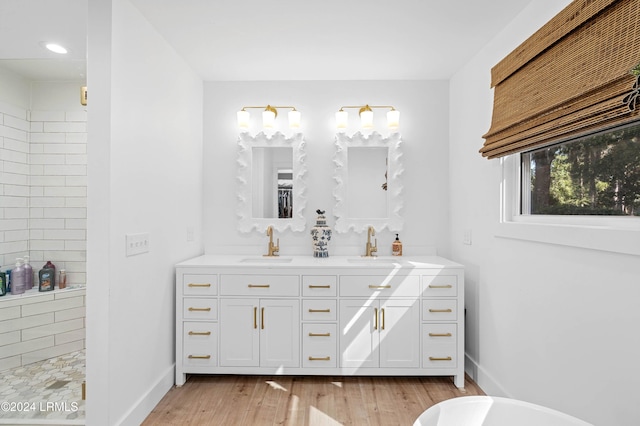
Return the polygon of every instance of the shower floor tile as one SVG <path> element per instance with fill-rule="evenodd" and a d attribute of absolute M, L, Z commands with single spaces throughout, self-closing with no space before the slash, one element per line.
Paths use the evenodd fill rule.
<path fill-rule="evenodd" d="M 34 420 L 34 425 L 39 420 L 45 421 L 49 424 L 55 424 L 56 420 L 82 424 L 85 417 L 85 403 L 82 399 L 82 384 L 85 379 L 85 351 L 82 350 L 39 362 L 3 371 L 0 383 L 0 424 L 7 424 L 7 419 L 23 421 L 29 419 Z"/>

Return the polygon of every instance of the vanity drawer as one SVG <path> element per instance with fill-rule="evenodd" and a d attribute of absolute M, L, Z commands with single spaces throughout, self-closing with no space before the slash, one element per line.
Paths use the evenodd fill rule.
<path fill-rule="evenodd" d="M 420 280 L 418 276 L 399 276 L 377 275 L 365 276 L 346 275 L 340 277 L 340 296 L 348 297 L 353 296 L 358 297 L 362 296 L 407 297 L 415 297 L 419 296 L 420 288 Z"/>
<path fill-rule="evenodd" d="M 310 299 L 312 300 L 307 299 L 302 301 L 303 310 L 302 315 L 303 321 L 335 321 L 337 318 L 337 305 L 336 300 Z"/>
<path fill-rule="evenodd" d="M 201 274 L 185 274 L 183 277 L 183 294 L 186 296 L 194 295 L 211 296 L 217 295 L 218 290 L 217 275 Z"/>
<path fill-rule="evenodd" d="M 302 293 L 304 297 L 316 297 L 314 296 L 322 297 L 337 296 L 337 280 L 336 276 L 310 275 L 306 275 L 302 277 L 303 287 Z"/>
<path fill-rule="evenodd" d="M 422 328 L 423 332 L 422 341 L 423 368 L 455 368 L 457 365 L 457 324 L 424 324 Z"/>
<path fill-rule="evenodd" d="M 422 328 L 423 332 L 423 343 L 427 348 L 435 345 L 445 345 L 456 344 L 457 334 L 457 324 L 453 323 L 441 324 L 436 323 L 432 324 L 423 324 Z"/>
<path fill-rule="evenodd" d="M 217 299 L 213 298 L 183 298 L 183 318 L 190 320 L 216 320 L 218 316 Z"/>
<path fill-rule="evenodd" d="M 449 297 L 455 297 L 457 294 L 457 276 L 453 275 L 422 275 L 422 295 L 428 297 L 436 297 L 440 296 Z"/>
<path fill-rule="evenodd" d="M 299 279 L 297 275 L 222 275 L 220 279 L 221 295 L 245 296 L 299 296 Z"/>
<path fill-rule="evenodd" d="M 423 308 L 423 321 L 455 321 L 457 318 L 457 300 L 451 299 L 425 299 L 422 304 Z"/>
<path fill-rule="evenodd" d="M 217 323 L 209 322 L 183 322 L 183 364 L 186 366 L 213 366 L 217 365 Z"/>
<path fill-rule="evenodd" d="M 303 324 L 303 334 L 302 339 L 303 351 L 303 367 L 324 368 L 333 368 L 337 367 L 337 328 L 336 324 L 308 324 Z"/>

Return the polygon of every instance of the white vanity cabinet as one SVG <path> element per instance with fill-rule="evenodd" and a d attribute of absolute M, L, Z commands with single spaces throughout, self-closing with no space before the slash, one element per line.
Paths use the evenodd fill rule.
<path fill-rule="evenodd" d="M 187 374 L 407 375 L 428 375 L 453 376 L 455 385 L 464 386 L 464 273 L 461 265 L 439 257 L 380 258 L 368 260 L 346 257 L 325 258 L 297 257 L 270 259 L 233 256 L 203 256 L 176 265 L 176 385 L 184 384 Z"/>
<path fill-rule="evenodd" d="M 260 273 L 244 273 L 240 274 L 220 274 L 220 315 L 221 319 L 220 340 L 220 367 L 299 367 L 300 310 L 299 293 L 299 277 L 295 275 L 275 275 Z"/>
<path fill-rule="evenodd" d="M 340 327 L 341 367 L 350 368 L 367 368 L 372 367 L 395 368 L 418 368 L 420 364 L 420 276 L 402 273 L 390 275 L 375 275 L 375 270 L 368 275 L 348 275 L 346 271 L 340 278 Z"/>
<path fill-rule="evenodd" d="M 313 369 L 334 368 L 338 366 L 338 345 L 337 341 L 338 337 L 337 319 L 338 315 L 337 292 L 337 275 L 302 275 L 302 359 L 303 367 Z"/>
<path fill-rule="evenodd" d="M 392 368 L 418 368 L 420 364 L 420 339 L 419 300 L 401 300 L 389 299 L 383 300 L 361 299 L 340 300 L 340 313 L 341 317 L 340 326 L 341 367 L 358 369 L 375 367 Z"/>

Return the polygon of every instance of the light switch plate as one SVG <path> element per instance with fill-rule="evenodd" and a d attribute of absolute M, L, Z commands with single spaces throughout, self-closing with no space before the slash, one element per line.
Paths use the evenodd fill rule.
<path fill-rule="evenodd" d="M 126 256 L 131 256 L 140 254 L 145 253 L 149 251 L 149 233 L 140 233 L 138 234 L 126 234 Z"/>

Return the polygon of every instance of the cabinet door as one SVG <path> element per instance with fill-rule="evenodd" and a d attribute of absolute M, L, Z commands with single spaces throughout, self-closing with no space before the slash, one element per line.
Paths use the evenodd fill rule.
<path fill-rule="evenodd" d="M 380 368 L 418 368 L 420 364 L 420 305 L 418 300 L 386 300 L 381 302 L 379 314 L 380 348 Z"/>
<path fill-rule="evenodd" d="M 340 300 L 340 367 L 378 367 L 379 355 L 379 335 L 378 330 L 380 326 L 378 319 L 379 303 L 375 301 L 361 299 L 359 300 Z"/>
<path fill-rule="evenodd" d="M 258 366 L 260 349 L 259 342 L 259 299 L 220 299 L 220 314 L 219 329 L 220 341 L 220 366 Z"/>
<path fill-rule="evenodd" d="M 299 300 L 279 300 L 261 299 L 260 304 L 260 365 L 266 367 L 299 367 L 300 339 L 300 309 Z"/>

